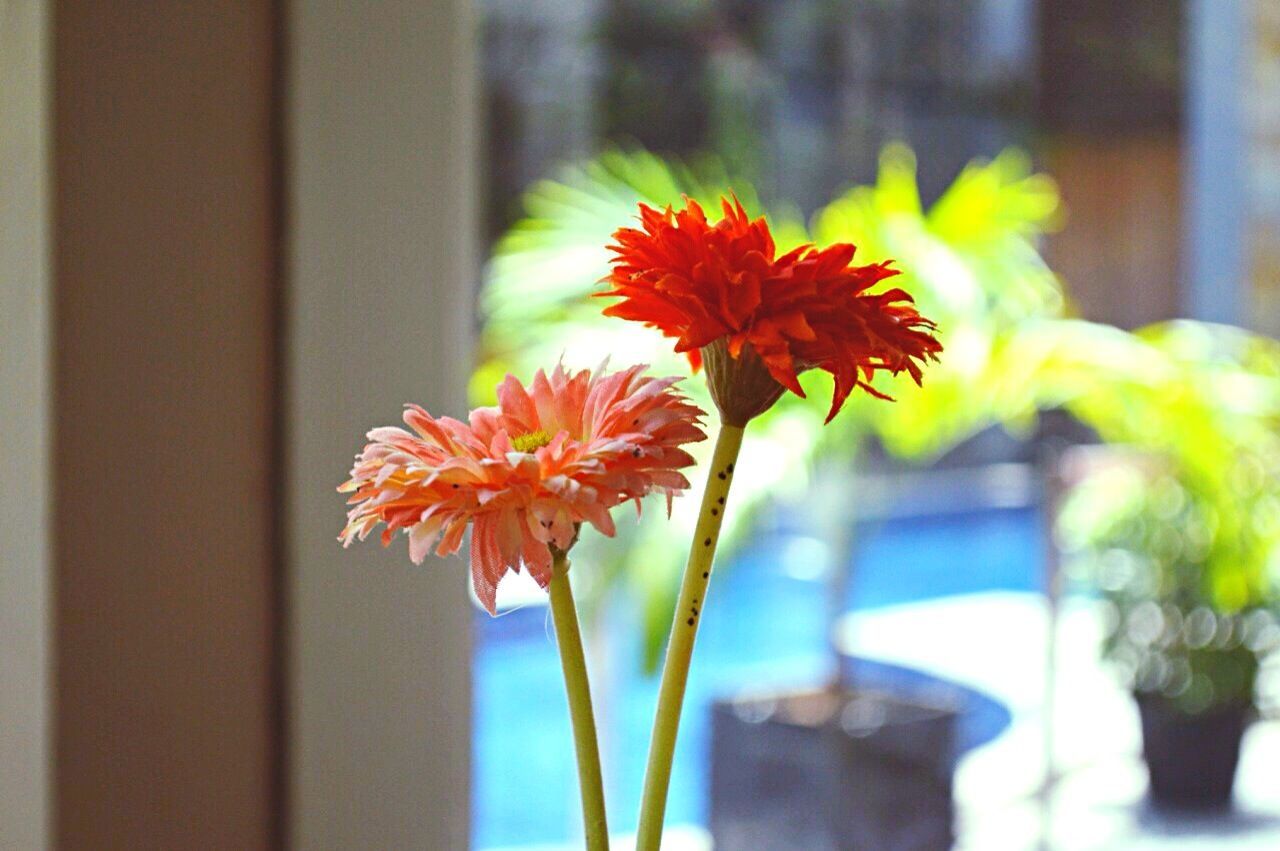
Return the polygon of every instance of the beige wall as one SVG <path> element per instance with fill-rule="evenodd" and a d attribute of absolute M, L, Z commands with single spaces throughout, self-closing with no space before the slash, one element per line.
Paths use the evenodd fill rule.
<path fill-rule="evenodd" d="M 47 162 L 46 9 L 38 0 L 0 0 L 0 484 L 0 849 L 41 849 L 46 843 L 49 816 L 48 629 L 48 413 L 49 359 L 46 166 Z"/>
<path fill-rule="evenodd" d="M 290 678 L 291 838 L 299 849 L 395 848 L 460 849 L 467 847 L 470 733 L 470 607 L 466 593 L 466 571 L 458 561 L 411 566 L 402 541 L 386 552 L 372 541 L 345 551 L 334 541 L 344 519 L 342 500 L 335 492 L 370 426 L 397 422 L 404 402 L 416 401 L 439 413 L 463 414 L 476 267 L 474 42 L 469 0 L 397 0 L 367 5 L 325 0 L 296 0 L 290 6 L 290 168 L 289 493 L 288 532 L 292 653 Z"/>

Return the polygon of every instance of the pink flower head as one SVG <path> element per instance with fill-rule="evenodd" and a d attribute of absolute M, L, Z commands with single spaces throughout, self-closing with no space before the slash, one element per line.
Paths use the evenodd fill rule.
<path fill-rule="evenodd" d="M 348 521 L 339 539 L 344 545 L 366 537 L 381 522 L 385 546 L 398 528 L 408 533 L 411 560 L 420 564 L 438 538 L 437 555 L 457 552 L 468 524 L 472 524 L 471 567 L 475 592 L 490 614 L 495 612 L 496 587 L 506 571 L 524 568 L 545 588 L 551 580 L 552 547 L 565 551 L 574 543 L 580 523 L 588 522 L 608 537 L 616 532 L 609 510 L 626 500 L 639 500 L 655 490 L 670 498 L 690 485 L 680 469 L 695 463 L 681 445 L 706 439 L 700 427 L 703 413 L 672 387 L 680 379 L 644 377 L 645 365 L 614 373 L 585 370 L 570 374 L 559 365 L 550 376 L 540 369 L 528 389 L 510 374 L 498 388 L 499 407 L 474 409 L 468 424 L 446 417 L 434 418 L 417 405 L 408 405 L 403 419 L 413 433 L 394 427 L 374 428 L 340 492 L 350 493 Z"/>

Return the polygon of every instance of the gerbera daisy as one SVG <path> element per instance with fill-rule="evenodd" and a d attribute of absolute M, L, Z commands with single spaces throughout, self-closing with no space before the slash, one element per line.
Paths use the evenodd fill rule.
<path fill-rule="evenodd" d="M 569 373 L 560 365 L 549 376 L 541 369 L 527 388 L 511 375 L 498 388 L 499 406 L 473 410 L 467 424 L 447 417 L 435 418 L 416 405 L 408 405 L 403 420 L 411 431 L 394 427 L 374 428 L 340 492 L 350 493 L 348 521 L 340 537 L 345 546 L 383 524 L 382 542 L 386 546 L 399 528 L 408 533 L 410 558 L 420 564 L 437 540 L 436 553 L 443 556 L 458 551 L 468 525 L 472 526 L 471 569 L 475 593 L 489 612 L 494 614 L 496 589 L 505 572 L 525 568 L 544 589 L 550 583 L 554 549 L 562 553 L 571 547 L 584 521 L 610 537 L 616 532 L 609 510 L 628 499 L 637 501 L 655 490 L 670 498 L 690 485 L 680 470 L 694 461 L 680 446 L 706 438 L 700 427 L 702 412 L 672 387 L 680 379 L 645 377 L 643 365 L 608 375 L 602 370 Z"/>
<path fill-rule="evenodd" d="M 640 227 L 624 227 L 614 233 L 612 271 L 605 279 L 611 287 L 598 295 L 621 299 L 604 313 L 645 323 L 676 340 L 675 350 L 687 354 L 696 370 L 705 363 L 709 388 L 722 418 L 693 541 L 680 589 L 660 686 L 637 835 L 638 851 L 658 851 L 681 710 L 698 623 L 705 609 L 711 569 L 746 423 L 771 407 L 786 389 L 804 397 L 797 375 L 808 369 L 823 369 L 835 378 L 828 422 L 836 415 L 852 391 L 859 387 L 877 397 L 889 398 L 870 384 L 877 372 L 908 373 L 919 385 L 923 366 L 941 351 L 933 323 L 918 313 L 909 294 L 898 288 L 872 292 L 883 281 L 899 273 L 887 263 L 853 266 L 854 246 L 842 243 L 823 249 L 805 245 L 779 256 L 765 220 L 750 220 L 737 199 L 722 199 L 723 219 L 712 224 L 698 204 L 688 198 L 681 211 L 640 206 Z"/>
<path fill-rule="evenodd" d="M 803 245 L 779 257 L 765 219 L 750 220 L 737 199 L 722 199 L 723 219 L 712 224 L 696 201 L 687 199 L 683 210 L 659 210 L 640 204 L 640 228 L 624 227 L 614 233 L 612 273 L 605 279 L 612 287 L 601 295 L 621 298 L 605 314 L 640 321 L 677 340 L 676 351 L 687 353 L 696 370 L 706 358 L 710 387 L 726 423 L 740 426 L 772 405 L 785 389 L 804 396 L 796 375 L 810 368 L 823 369 L 834 376 L 835 388 L 828 423 L 856 386 L 885 399 L 870 383 L 877 371 L 906 372 L 919 384 L 922 365 L 941 351 L 932 322 L 918 314 L 908 293 L 898 287 L 872 294 L 875 285 L 899 273 L 886 263 L 852 266 L 855 247 L 845 243 L 821 249 Z"/>

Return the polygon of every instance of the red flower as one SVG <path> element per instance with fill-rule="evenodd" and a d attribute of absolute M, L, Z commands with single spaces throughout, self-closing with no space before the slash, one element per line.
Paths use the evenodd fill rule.
<path fill-rule="evenodd" d="M 839 243 L 823 250 L 804 245 L 777 258 L 773 239 L 764 218 L 751 221 L 737 199 L 722 199 L 724 218 L 712 225 L 697 202 L 687 199 L 685 209 L 660 211 L 640 204 L 641 227 L 616 230 L 609 291 L 601 294 L 622 299 L 604 311 L 608 315 L 642 322 L 677 340 L 676 351 L 687 353 L 696 370 L 701 365 L 704 348 L 709 356 L 708 373 L 723 371 L 721 364 L 737 371 L 737 376 L 711 375 L 711 386 L 725 418 L 745 421 L 766 409 L 785 388 L 803 397 L 797 374 L 811 368 L 826 370 L 836 379 L 828 423 L 856 386 L 880 398 L 890 398 L 869 384 L 877 371 L 907 372 L 919 385 L 924 362 L 935 360 L 942 347 L 932 333 L 936 325 L 918 313 L 909 294 L 898 287 L 871 294 L 874 285 L 899 273 L 886 263 L 853 266 L 854 245 Z M 757 357 L 777 387 L 771 399 L 756 395 L 744 401 L 744 378 Z"/>

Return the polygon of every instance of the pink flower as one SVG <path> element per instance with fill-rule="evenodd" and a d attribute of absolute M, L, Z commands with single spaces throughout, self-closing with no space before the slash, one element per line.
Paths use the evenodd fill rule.
<path fill-rule="evenodd" d="M 567 551 L 584 521 L 610 537 L 616 532 L 609 511 L 623 501 L 639 499 L 656 490 L 670 498 L 690 485 L 680 470 L 694 461 L 681 445 L 706 439 L 700 427 L 703 413 L 672 387 L 680 379 L 644 377 L 645 365 L 610 374 L 585 370 L 570 375 L 559 365 L 550 376 L 540 369 L 528 389 L 509 374 L 498 389 L 499 407 L 474 409 L 468 425 L 449 417 L 434 418 L 417 405 L 408 405 L 403 419 L 413 433 L 394 427 L 374 428 L 340 492 L 350 493 L 348 521 L 339 539 L 345 545 L 366 538 L 379 523 L 385 525 L 381 541 L 387 546 L 397 528 L 407 532 L 411 560 L 420 564 L 434 543 L 439 556 L 457 552 L 468 524 L 472 524 L 471 567 L 475 592 L 490 613 L 494 613 L 496 588 L 505 571 L 525 569 L 545 588 L 551 579 L 552 547 Z"/>

